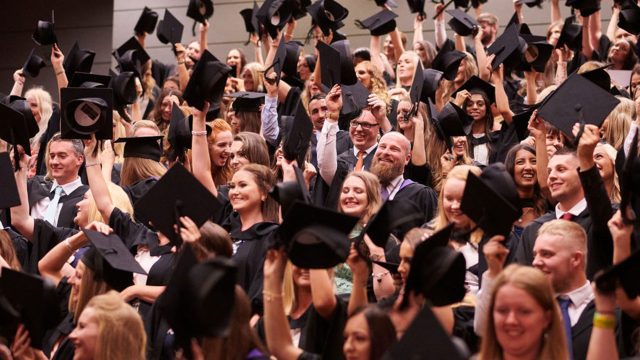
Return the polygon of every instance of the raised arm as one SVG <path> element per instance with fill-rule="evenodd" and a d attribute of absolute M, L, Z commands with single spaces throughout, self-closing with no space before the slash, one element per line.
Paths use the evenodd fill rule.
<path fill-rule="evenodd" d="M 265 98 L 265 103 L 261 111 L 261 129 L 262 135 L 267 142 L 272 145 L 277 146 L 279 131 L 277 107 L 278 103 L 278 84 L 276 84 L 276 74 L 271 70 L 269 74 L 265 74 L 264 85 L 267 91 L 267 94 Z"/>
<path fill-rule="evenodd" d="M 476 58 L 479 71 L 479 77 L 483 80 L 488 81 L 491 75 L 491 69 L 490 64 L 495 56 L 494 54 L 489 60 L 486 53 L 486 52 L 482 43 L 482 31 L 477 31 L 477 32 L 473 39 L 476 52 Z"/>
<path fill-rule="evenodd" d="M 591 42 L 591 24 L 592 16 L 588 16 L 586 17 L 582 17 L 583 21 L 582 32 L 582 46 L 581 53 L 585 57 L 587 61 L 592 59 L 593 53 L 593 48 Z"/>
<path fill-rule="evenodd" d="M 312 296 L 312 302 L 315 309 L 322 318 L 329 319 L 333 315 L 337 305 L 337 300 L 335 296 L 333 285 L 327 269 L 310 269 L 310 280 Z"/>
<path fill-rule="evenodd" d="M 414 20 L 414 27 L 413 42 L 414 46 L 416 43 L 424 41 L 423 32 L 423 26 L 424 18 L 421 17 L 420 14 L 416 14 L 416 16 Z"/>
<path fill-rule="evenodd" d="M 207 20 L 203 21 L 205 22 L 199 25 L 199 44 L 201 53 L 207 50 L 208 46 L 207 37 L 209 28 L 209 24 Z"/>
<path fill-rule="evenodd" d="M 87 177 L 92 196 L 95 202 L 97 208 L 105 222 L 108 222 L 115 207 L 113 204 L 107 184 L 102 174 L 99 154 L 94 150 L 97 144 L 94 134 L 91 139 L 85 141 L 84 153 L 85 155 L 85 165 Z"/>
<path fill-rule="evenodd" d="M 193 175 L 216 197 L 218 193 L 211 172 L 211 160 L 210 160 L 205 121 L 206 121 L 206 114 L 210 106 L 209 102 L 205 102 L 204 108 L 193 119 L 192 144 Z"/>
<path fill-rule="evenodd" d="M 536 80 L 537 74 L 532 68 L 532 71 L 528 71 L 524 72 L 526 85 L 526 104 L 531 105 L 535 104 L 537 100 L 537 87 Z"/>
<path fill-rule="evenodd" d="M 367 293 L 367 286 L 368 278 L 371 273 L 365 260 L 360 257 L 354 246 L 354 243 L 351 243 L 350 253 L 346 261 L 347 264 L 352 271 L 353 277 L 352 279 L 353 285 L 348 305 L 348 315 L 353 314 L 358 309 L 368 304 Z"/>
<path fill-rule="evenodd" d="M 250 36 L 250 41 L 254 47 L 254 53 L 255 61 L 264 66 L 264 60 L 262 52 L 261 43 L 258 35 L 254 33 L 253 32 Z"/>
<path fill-rule="evenodd" d="M 396 26 L 396 29 L 389 34 L 392 43 L 394 47 L 394 51 L 395 63 L 399 61 L 400 57 L 405 50 L 402 41 L 401 36 L 402 38 L 402 33 Z"/>
<path fill-rule="evenodd" d="M 536 158 L 537 178 L 542 194 L 547 200 L 551 200 L 551 195 L 548 186 L 548 164 L 549 158 L 546 147 L 546 126 L 544 120 L 537 115 L 537 109 L 532 114 L 529 121 L 528 128 L 530 135 L 534 137 L 535 141 Z"/>
<path fill-rule="evenodd" d="M 66 88 L 68 84 L 68 80 L 65 73 L 63 65 L 64 59 L 64 55 L 57 45 L 55 43 L 52 47 L 51 59 L 52 67 L 54 71 L 56 78 L 57 85 L 59 90 L 62 88 Z"/>
<path fill-rule="evenodd" d="M 186 51 L 183 45 L 178 42 L 175 47 L 177 66 L 176 68 L 179 80 L 180 91 L 184 91 L 188 83 L 190 77 L 187 69 L 185 64 L 186 58 Z"/>
<path fill-rule="evenodd" d="M 558 22 L 562 21 L 562 16 L 560 10 L 559 0 L 551 0 L 550 3 L 550 9 L 551 23 Z"/>
<path fill-rule="evenodd" d="M 610 40 L 615 38 L 615 32 L 617 31 L 618 27 L 617 25 L 618 23 L 620 11 L 620 7 L 614 1 L 611 17 L 608 24 L 607 31 L 606 35 Z"/>
<path fill-rule="evenodd" d="M 590 29 L 589 33 L 590 37 L 590 42 L 593 50 L 599 53 L 600 47 L 599 49 L 600 39 L 602 35 L 601 15 L 601 11 L 599 10 L 590 16 L 590 24 L 589 22 Z"/>
<path fill-rule="evenodd" d="M 284 251 L 272 249 L 267 252 L 264 264 L 264 281 L 263 290 L 264 312 L 264 323 L 266 342 L 270 353 L 278 359 L 287 360 L 296 360 L 303 352 L 301 349 L 295 346 L 292 339 L 289 324 L 284 310 L 283 299 L 284 292 L 283 287 L 284 270 L 286 265 L 286 255 Z"/>
<path fill-rule="evenodd" d="M 27 178 L 29 157 L 24 152 L 20 146 L 19 151 L 19 164 L 20 170 L 16 171 L 14 175 L 16 180 L 18 192 L 21 204 L 11 208 L 11 225 L 21 234 L 30 241 L 33 242 L 34 220 L 30 215 L 29 210 L 29 206 L 27 186 Z"/>
<path fill-rule="evenodd" d="M 609 359 L 619 359 L 619 356 L 617 347 L 616 326 L 608 326 L 599 322 L 594 318 L 593 326 L 589 342 L 587 356 L 586 360 Z M 615 312 L 616 308 L 616 298 L 615 293 L 607 294 L 601 293 L 594 284 L 593 287 L 593 292 L 595 296 L 594 300 L 596 309 L 595 316 L 600 318 L 604 317 L 615 322 L 616 318 Z"/>
<path fill-rule="evenodd" d="M 496 104 L 497 109 L 503 117 L 507 124 L 512 124 L 512 113 L 510 109 L 509 102 L 507 95 L 504 88 L 504 66 L 501 64 L 497 70 L 492 75 L 493 82 L 495 86 Z"/>
<path fill-rule="evenodd" d="M 341 90 L 339 85 L 335 85 L 326 97 L 326 101 L 329 113 L 328 113 L 316 146 L 318 165 L 318 171 L 323 180 L 330 186 L 337 170 L 337 157 L 336 138 L 338 130 L 338 118 L 342 105 Z"/>
<path fill-rule="evenodd" d="M 435 6 L 435 12 L 440 14 L 434 21 L 434 34 L 437 48 L 440 49 L 442 48 L 447 40 L 447 35 L 445 26 L 444 21 L 444 12 L 442 11 L 444 6 L 441 2 Z"/>
<path fill-rule="evenodd" d="M 374 66 L 382 73 L 385 71 L 385 66 L 381 56 L 380 47 L 381 49 L 381 37 L 372 35 L 370 38 L 370 42 L 371 60 Z M 318 67 L 316 64 L 316 70 Z"/>
<path fill-rule="evenodd" d="M 22 94 L 25 82 L 25 77 L 23 72 L 22 69 L 21 69 L 14 71 L 13 78 L 14 80 L 14 84 L 10 93 L 10 95 L 18 96 L 22 96 Z"/>
<path fill-rule="evenodd" d="M 424 131 L 426 118 L 425 120 L 422 114 L 419 110 L 416 115 L 411 120 L 413 124 L 414 132 L 413 146 L 411 152 L 411 164 L 418 166 L 424 166 L 427 162 Z"/>

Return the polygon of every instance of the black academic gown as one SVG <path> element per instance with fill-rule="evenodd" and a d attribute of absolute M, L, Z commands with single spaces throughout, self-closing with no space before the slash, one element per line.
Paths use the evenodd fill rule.
<path fill-rule="evenodd" d="M 504 162 L 508 151 L 515 145 L 519 143 L 516 130 L 516 127 L 514 123 L 509 124 L 505 121 L 502 121 L 501 129 L 493 132 L 480 138 L 476 138 L 471 135 L 468 136 L 468 141 L 471 145 L 471 149 L 470 151 L 473 156 L 473 148 L 478 145 L 488 143 L 489 151 L 488 160 L 490 164 L 497 162 Z"/>
<path fill-rule="evenodd" d="M 90 188 L 86 185 L 82 185 L 69 194 L 61 196 L 59 201 L 63 204 L 58 217 L 57 227 L 72 228 L 76 227 L 74 221 L 77 211 L 76 204 L 82 200 L 85 193 Z M 44 179 L 42 176 L 36 176 L 27 181 L 28 198 L 29 202 L 29 208 L 31 208 L 39 201 L 46 197 L 53 198 L 53 193 L 51 192 L 52 182 Z"/>
<path fill-rule="evenodd" d="M 610 202 L 597 168 L 593 166 L 590 170 L 578 173 L 584 190 L 587 208 L 572 220 L 582 226 L 587 234 L 587 277 L 591 280 L 599 270 L 603 270 L 612 264 L 613 252 L 613 242 L 607 224 L 608 220 L 612 217 L 614 209 Z M 544 223 L 556 219 L 555 210 L 536 219 L 524 229 L 521 241 L 517 248 L 515 261 L 524 265 L 531 265 L 534 259 L 533 250 L 538 231 Z"/>
<path fill-rule="evenodd" d="M 60 242 L 73 235 L 79 231 L 75 229 L 56 227 L 41 219 L 35 219 L 32 239 L 34 241 L 28 241 L 26 245 L 26 253 L 25 262 L 21 264 L 23 268 L 23 271 L 33 274 L 39 274 L 38 267 L 38 262 L 48 252 Z M 20 243 L 20 247 L 24 247 L 24 245 Z"/>
<path fill-rule="evenodd" d="M 410 201 L 416 204 L 421 211 L 423 217 L 423 221 L 426 222 L 435 217 L 437 208 L 437 195 L 435 191 L 429 187 L 418 183 L 413 182 L 413 183 L 403 187 L 395 194 L 394 201 L 400 201 L 405 202 Z"/>
<path fill-rule="evenodd" d="M 130 185 L 124 186 L 123 188 L 125 192 L 129 197 L 133 205 L 141 198 L 155 185 L 159 178 L 154 177 L 150 177 L 145 179 L 141 180 Z"/>
<path fill-rule="evenodd" d="M 316 182 L 314 188 L 314 192 L 312 195 L 313 200 L 316 205 L 325 207 L 331 209 L 337 209 L 340 191 L 342 184 L 349 173 L 354 171 L 357 160 L 353 148 L 349 148 L 348 150 L 338 155 L 337 162 L 337 169 L 331 184 L 327 184 L 322 178 L 321 176 L 316 176 Z M 363 170 L 369 170 L 377 148 L 376 146 L 364 159 L 363 164 Z"/>

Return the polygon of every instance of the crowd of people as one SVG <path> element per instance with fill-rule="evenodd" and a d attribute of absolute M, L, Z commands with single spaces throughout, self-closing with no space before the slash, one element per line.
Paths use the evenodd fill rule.
<path fill-rule="evenodd" d="M 216 33 L 211 0 L 190 0 L 187 15 L 199 24 L 196 41 L 183 45 L 183 25 L 166 9 L 163 17 L 146 7 L 134 28 L 134 36 L 113 52 L 118 67 L 108 75 L 90 73 L 94 53 L 75 44 L 65 55 L 57 42 L 52 21 L 39 21 L 33 39 L 40 47 L 51 46 L 51 64 L 59 89 L 48 91 L 36 83 L 45 61 L 32 51 L 23 68 L 15 71 L 12 91 L 0 101 L 0 359 L 468 359 L 607 359 L 640 357 L 640 230 L 640 164 L 638 135 L 640 103 L 640 9 L 635 1 L 568 1 L 572 16 L 562 20 L 559 0 L 513 0 L 514 17 L 504 20 L 482 10 L 484 0 L 439 2 L 425 8 L 424 1 L 407 1 L 414 19 L 397 17 L 390 2 L 376 1 L 376 13 L 355 23 L 371 33 L 369 47 L 353 49 L 341 29 L 350 11 L 334 0 L 270 0 L 240 12 L 254 55 L 235 47 L 224 56 L 207 51 L 208 35 Z M 144 42 L 153 32 L 174 51 L 176 61 L 168 65 L 148 56 Z M 533 35 L 526 22 L 528 7 L 548 7 L 551 16 L 546 34 Z M 310 53 L 292 35 L 303 16 L 313 18 L 306 41 L 313 46 Z M 422 26 L 433 17 L 436 38 L 426 40 Z M 613 8 L 606 32 L 602 30 L 601 6 Z M 413 22 L 413 39 L 409 40 L 397 25 Z"/>

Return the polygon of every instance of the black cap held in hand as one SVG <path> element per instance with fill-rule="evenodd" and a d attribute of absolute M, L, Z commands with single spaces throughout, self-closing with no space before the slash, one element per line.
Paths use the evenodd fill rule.
<path fill-rule="evenodd" d="M 265 28 L 273 40 L 277 37 L 278 32 L 282 30 L 292 16 L 291 7 L 286 0 L 266 0 L 260 8 L 256 16 L 260 22 Z"/>
<path fill-rule="evenodd" d="M 181 43 L 183 34 L 184 26 L 168 9 L 165 9 L 164 17 L 159 23 L 157 29 L 157 36 L 160 42 L 164 44 L 174 44 Z"/>
<path fill-rule="evenodd" d="M 76 41 L 69 52 L 69 53 L 65 58 L 63 65 L 66 75 L 68 79 L 72 79 L 75 72 L 90 73 L 92 68 L 93 63 L 95 58 L 95 52 L 91 50 L 80 49 L 78 42 Z"/>
<path fill-rule="evenodd" d="M 142 13 L 139 18 L 134 28 L 135 34 L 141 34 L 146 33 L 151 34 L 154 30 L 158 21 L 158 13 L 145 6 Z"/>
<path fill-rule="evenodd" d="M 305 158 L 309 148 L 311 137 L 313 134 L 313 126 L 307 112 L 301 102 L 299 102 L 295 116 L 290 117 L 283 123 L 284 131 L 284 142 L 282 148 L 285 159 L 290 161 L 297 160 L 298 166 L 304 168 L 305 164 Z"/>
<path fill-rule="evenodd" d="M 448 23 L 452 30 L 457 34 L 461 36 L 467 36 L 472 35 L 475 30 L 478 29 L 479 25 L 477 21 L 472 17 L 465 12 L 459 9 L 452 9 L 450 10 L 446 10 L 447 13 L 452 16 Z"/>
<path fill-rule="evenodd" d="M 24 74 L 28 74 L 30 77 L 35 78 L 39 75 L 41 69 L 47 66 L 43 58 L 36 54 L 35 53 L 35 49 L 32 49 L 30 54 L 24 64 L 22 70 Z"/>
<path fill-rule="evenodd" d="M 203 23 L 213 15 L 214 11 L 214 5 L 212 0 L 190 0 L 188 6 L 186 16 L 191 18 L 198 22 Z"/>
<path fill-rule="evenodd" d="M 185 89 L 183 97 L 188 104 L 202 111 L 205 101 L 209 102 L 212 107 L 215 107 L 220 101 L 224 92 L 227 78 L 231 71 L 231 67 L 219 61 L 206 49 L 201 55 L 200 59 L 196 64 L 188 83 Z"/>
<path fill-rule="evenodd" d="M 20 205 L 21 203 L 18 192 L 12 164 L 10 158 L 9 153 L 5 152 L 0 152 L 0 209 L 8 209 L 14 206 Z"/>
<path fill-rule="evenodd" d="M 36 28 L 32 36 L 32 38 L 36 44 L 41 46 L 52 45 L 57 43 L 57 38 L 54 29 L 54 23 L 52 22 L 39 20 Z"/>
<path fill-rule="evenodd" d="M 375 14 L 370 17 L 363 20 L 356 20 L 355 23 L 359 28 L 364 29 L 368 29 L 371 35 L 376 36 L 380 36 L 385 35 L 395 30 L 396 26 L 396 22 L 395 19 L 398 15 L 390 10 L 384 9 L 379 12 Z"/>
<path fill-rule="evenodd" d="M 89 139 L 91 134 L 95 134 L 96 139 L 110 140 L 113 136 L 112 109 L 113 111 L 113 96 L 112 89 L 108 88 L 63 88 L 60 90 L 61 96 L 61 108 L 62 112 L 61 131 L 62 138 L 67 139 Z"/>

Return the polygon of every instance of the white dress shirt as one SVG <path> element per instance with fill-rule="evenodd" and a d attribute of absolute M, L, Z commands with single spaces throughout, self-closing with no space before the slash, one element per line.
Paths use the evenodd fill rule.
<path fill-rule="evenodd" d="M 43 219 L 46 213 L 49 204 L 51 200 L 49 197 L 45 197 L 39 201 L 35 203 L 31 209 L 31 217 L 38 219 Z M 57 186 L 61 186 L 63 190 L 62 196 L 71 194 L 75 190 L 83 185 L 79 176 L 75 180 L 64 185 L 59 185 L 55 179 L 51 187 L 50 193 L 54 193 Z M 55 214 L 54 221 L 54 226 L 57 226 L 59 215 L 64 202 L 59 202 L 58 207 Z"/>

